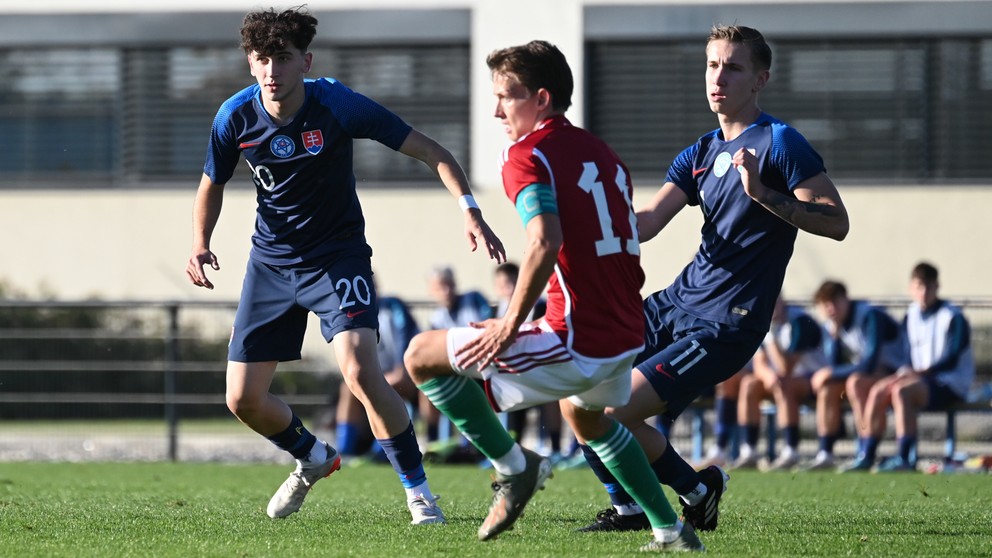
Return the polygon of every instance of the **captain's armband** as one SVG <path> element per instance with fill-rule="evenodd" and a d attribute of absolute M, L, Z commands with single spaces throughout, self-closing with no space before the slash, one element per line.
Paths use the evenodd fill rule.
<path fill-rule="evenodd" d="M 522 189 L 516 198 L 516 208 L 525 227 L 531 219 L 540 214 L 544 213 L 558 215 L 558 209 L 557 202 L 552 187 L 549 185 L 538 183 L 534 183 Z"/>

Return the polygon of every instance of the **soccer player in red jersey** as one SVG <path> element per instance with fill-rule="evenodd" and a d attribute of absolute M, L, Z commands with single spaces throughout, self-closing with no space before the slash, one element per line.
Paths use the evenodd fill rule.
<path fill-rule="evenodd" d="M 645 278 L 640 265 L 636 218 L 631 203 L 632 189 L 626 167 L 610 147 L 587 131 L 572 125 L 564 115 L 569 106 L 573 83 L 570 69 L 560 50 L 544 41 L 533 42 L 496 51 L 487 57 L 497 100 L 495 113 L 512 143 L 500 159 L 505 192 L 518 211 L 528 236 L 518 281 L 505 315 L 470 327 L 426 332 L 415 337 L 406 354 L 406 364 L 417 386 L 495 466 L 497 479 L 491 509 L 478 533 L 480 540 L 489 540 L 512 526 L 532 496 L 552 474 L 549 461 L 517 444 L 497 419 L 496 411 L 512 411 L 559 400 L 563 414 L 579 438 L 590 446 L 648 514 L 655 538 L 644 550 L 703 550 L 690 524 L 681 524 L 654 477 L 641 447 L 622 424 L 605 416 L 604 408 L 624 404 L 630 396 L 631 367 L 645 340 L 640 289 Z M 547 284 L 547 313 L 539 322 L 525 323 L 526 317 Z"/>

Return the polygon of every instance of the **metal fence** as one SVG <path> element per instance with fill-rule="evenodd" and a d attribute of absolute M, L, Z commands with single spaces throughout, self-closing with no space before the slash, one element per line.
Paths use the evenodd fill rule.
<path fill-rule="evenodd" d="M 136 301 L 120 302 L 81 301 L 73 302 L 0 301 L 0 461 L 45 459 L 66 460 L 275 460 L 284 458 L 273 446 L 238 423 L 227 410 L 224 401 L 227 344 L 236 303 Z M 315 431 L 331 437 L 333 406 L 340 380 L 329 357 L 331 349 L 305 352 L 304 360 L 282 364 L 272 386 Z M 972 322 L 972 340 L 979 365 L 976 387 L 992 381 L 992 300 L 957 300 Z M 992 427 L 992 414 L 981 414 L 975 428 L 964 427 L 960 447 L 968 448 L 969 438 L 984 443 Z M 418 301 L 410 304 L 417 322 L 425 327 L 432 304 Z M 877 301 L 900 318 L 907 301 L 894 299 Z M 687 444 L 691 435 L 688 424 L 677 424 L 672 439 Z"/>

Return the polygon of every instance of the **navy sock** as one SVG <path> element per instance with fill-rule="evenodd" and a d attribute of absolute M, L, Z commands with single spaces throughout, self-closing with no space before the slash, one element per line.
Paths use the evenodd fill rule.
<path fill-rule="evenodd" d="M 680 495 L 688 494 L 696 488 L 700 481 L 698 473 L 668 444 L 663 454 L 651 464 L 659 482 L 671 487 Z"/>
<path fill-rule="evenodd" d="M 874 462 L 876 458 L 877 450 L 879 443 L 879 439 L 874 437 L 868 437 L 864 439 L 862 446 L 862 455 L 868 460 Z"/>
<path fill-rule="evenodd" d="M 837 439 L 837 435 L 822 435 L 818 436 L 819 446 L 820 451 L 832 454 L 834 445 Z"/>
<path fill-rule="evenodd" d="M 425 482 L 426 478 L 422 463 L 422 456 L 411 421 L 406 430 L 393 438 L 377 440 L 384 451 L 388 459 L 399 476 L 404 488 L 413 488 Z"/>
<path fill-rule="evenodd" d="M 716 417 L 715 432 L 716 444 L 719 449 L 724 450 L 729 446 L 730 440 L 737 425 L 737 399 L 719 398 L 715 402 L 715 411 Z"/>
<path fill-rule="evenodd" d="M 783 428 L 783 433 L 787 446 L 788 446 L 794 449 L 798 449 L 800 434 L 799 426 L 787 426 Z"/>
<path fill-rule="evenodd" d="M 581 444 L 579 446 L 587 462 L 594 473 L 604 486 L 610 498 L 611 502 L 614 506 L 620 506 L 629 505 L 635 502 L 631 495 L 624 490 L 620 483 L 607 468 L 600 458 L 590 446 Z"/>
<path fill-rule="evenodd" d="M 913 465 L 915 465 L 915 458 L 916 436 L 905 436 L 899 438 L 897 441 L 899 454 L 906 463 Z"/>
<path fill-rule="evenodd" d="M 745 442 L 754 449 L 757 446 L 759 434 L 759 425 L 745 425 L 743 428 L 744 432 Z"/>
<path fill-rule="evenodd" d="M 294 414 L 293 415 L 290 424 L 285 430 L 267 438 L 279 448 L 292 454 L 294 458 L 302 460 L 308 455 L 316 442 L 316 437 L 304 427 L 301 420 Z"/>
<path fill-rule="evenodd" d="M 339 452 L 344 455 L 355 455 L 357 451 L 358 439 L 358 429 L 356 425 L 352 423 L 338 423 L 335 430 L 336 439 L 335 443 Z"/>

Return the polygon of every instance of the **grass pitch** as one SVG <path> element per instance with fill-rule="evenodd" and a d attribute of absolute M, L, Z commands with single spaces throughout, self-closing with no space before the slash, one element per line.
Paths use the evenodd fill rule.
<path fill-rule="evenodd" d="M 432 466 L 427 472 L 449 521 L 447 526 L 412 527 L 400 486 L 391 467 L 379 465 L 348 466 L 317 485 L 300 512 L 284 520 L 270 520 L 263 512 L 268 499 L 290 471 L 290 466 L 256 465 L 147 463 L 1 463 L 0 468 L 0 556 L 199 556 L 252 557 L 365 556 L 388 557 L 413 556 L 495 557 L 538 556 L 630 556 L 651 537 L 648 533 L 575 534 L 609 502 L 589 469 L 558 471 L 531 503 L 526 514 L 511 531 L 492 542 L 478 543 L 475 533 L 489 506 L 489 472 L 470 466 Z M 722 503 L 719 531 L 699 534 L 713 556 L 992 556 L 992 477 L 985 475 L 770 474 L 735 472 Z"/>

